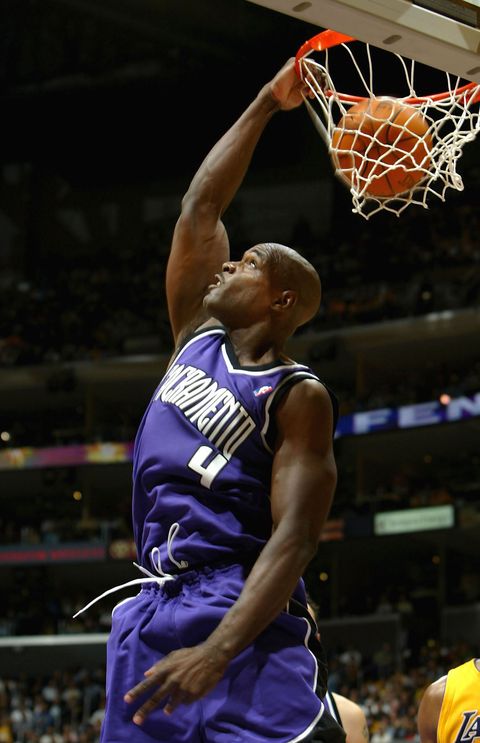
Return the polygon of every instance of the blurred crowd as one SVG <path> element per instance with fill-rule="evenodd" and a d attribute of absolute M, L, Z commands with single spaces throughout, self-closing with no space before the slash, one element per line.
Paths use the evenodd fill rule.
<path fill-rule="evenodd" d="M 350 389 L 335 389 L 339 402 L 341 416 L 361 411 L 372 410 L 387 407 L 394 407 L 438 400 L 447 405 L 450 400 L 460 396 L 477 394 L 480 390 L 480 361 L 468 361 L 461 365 L 457 364 L 452 368 L 445 364 L 429 365 L 428 369 L 422 368 L 408 374 L 402 373 L 400 377 L 378 380 L 373 384 L 367 379 L 364 384 L 368 387 L 364 392 L 354 391 Z"/>
<path fill-rule="evenodd" d="M 303 251 L 319 271 L 325 290 L 324 300 L 320 313 L 312 324 L 317 330 L 423 315 L 434 312 L 478 305 L 480 301 L 480 248 L 477 236 L 479 217 L 476 205 L 480 188 L 480 173 L 476 173 L 476 183 L 461 202 L 450 194 L 449 205 L 433 202 L 428 210 L 414 209 L 403 213 L 393 225 L 390 217 L 380 214 L 367 223 L 354 218 L 343 220 L 341 230 L 335 232 L 323 243 L 320 251 L 311 240 L 305 238 Z"/>
<path fill-rule="evenodd" d="M 361 706 L 365 714 L 369 727 L 371 743 L 392 743 L 397 740 L 418 741 L 416 718 L 419 703 L 424 690 L 430 683 L 447 673 L 449 669 L 476 656 L 478 649 L 464 641 L 448 648 L 431 639 L 427 644 L 421 647 L 417 656 L 413 659 L 406 654 L 399 665 L 391 649 L 388 644 L 383 644 L 370 656 L 363 655 L 358 649 L 347 648 L 338 648 L 329 661 L 329 685 L 331 690 L 346 696 Z"/>
<path fill-rule="evenodd" d="M 366 716 L 372 743 L 392 743 L 399 740 L 417 742 L 416 716 L 420 699 L 426 686 L 444 674 L 451 668 L 478 655 L 478 649 L 465 642 L 446 648 L 433 639 L 421 647 L 415 658 L 409 658 L 407 654 L 398 661 L 387 644 L 381 646 L 369 657 L 351 646 L 339 647 L 329 654 L 329 687 L 360 705 Z M 37 676 L 0 677 L 0 743 L 98 743 L 105 703 L 103 667 L 88 672 L 84 667 Z"/>
<path fill-rule="evenodd" d="M 312 261 L 321 275 L 325 293 L 319 316 L 304 328 L 322 330 L 472 306 L 480 303 L 480 249 L 478 238 L 480 220 L 477 207 L 477 188 L 472 186 L 461 202 L 450 196 L 449 207 L 435 201 L 428 211 L 418 208 L 407 211 L 392 224 L 392 216 L 377 215 L 368 225 L 356 215 L 351 219 L 342 218 L 342 230 L 333 229 L 322 240 L 313 234 L 307 221 L 300 219 L 290 238 L 290 243 Z M 118 246 L 76 259 L 53 260 L 24 275 L 14 274 L 2 278 L 0 298 L 0 366 L 50 363 L 62 361 L 81 361 L 144 351 L 162 352 L 171 350 L 171 337 L 164 297 L 165 266 L 172 224 L 148 226 L 139 245 L 128 248 Z M 242 238 L 240 251 L 246 246 L 244 228 L 236 226 Z M 232 235 L 233 248 L 236 241 L 235 229 Z"/>
<path fill-rule="evenodd" d="M 73 635 L 84 632 L 90 633 L 109 632 L 111 624 L 111 611 L 119 599 L 99 603 L 73 620 L 74 614 L 85 606 L 93 597 L 86 577 L 83 589 L 69 588 L 63 585 L 60 591 L 49 581 L 38 582 L 38 576 L 44 574 L 41 570 L 31 569 L 27 576 L 21 569 L 14 572 L 23 576 L 21 586 L 17 593 L 8 597 L 5 601 L 4 610 L 0 619 L 0 636 L 8 637 L 15 636 L 48 635 Z M 137 577 L 133 567 L 132 576 Z"/>
<path fill-rule="evenodd" d="M 42 677 L 22 676 L 16 678 L 0 677 L 0 743 L 95 743 L 99 741 L 100 730 L 104 715 L 105 701 L 105 678 L 103 668 L 96 668 L 93 672 L 80 668 L 69 671 L 58 671 Z"/>
<path fill-rule="evenodd" d="M 480 492 L 480 456 L 477 452 L 461 451 L 453 455 L 424 453 L 420 469 L 408 464 L 398 464 L 387 478 L 379 478 L 376 482 L 359 487 L 353 481 L 355 469 L 347 467 L 340 473 L 335 497 L 332 507 L 332 513 L 335 517 L 354 515 L 361 516 L 388 511 L 451 504 L 455 504 L 459 510 L 466 506 L 478 504 Z"/>

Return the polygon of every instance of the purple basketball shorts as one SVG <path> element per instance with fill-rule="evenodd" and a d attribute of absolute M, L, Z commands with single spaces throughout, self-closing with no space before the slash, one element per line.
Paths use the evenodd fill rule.
<path fill-rule="evenodd" d="M 144 671 L 173 650 L 195 645 L 205 640 L 239 596 L 245 581 L 245 569 L 238 564 L 214 569 L 192 570 L 163 585 L 146 584 L 138 595 L 122 602 L 114 609 L 107 651 L 107 704 L 100 743 L 265 743 L 270 740 L 279 743 L 319 740 L 317 731 L 329 716 L 316 693 L 317 661 L 306 644 L 311 629 L 307 620 L 284 612 L 248 647 L 231 662 L 224 677 L 208 695 L 190 705 L 181 705 L 170 717 L 157 708 L 139 727 L 132 722 L 132 716 L 143 700 L 127 705 L 123 700 L 124 694 L 144 678 Z"/>

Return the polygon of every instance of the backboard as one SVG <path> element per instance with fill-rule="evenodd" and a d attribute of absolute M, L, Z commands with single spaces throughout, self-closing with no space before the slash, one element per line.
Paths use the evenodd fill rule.
<path fill-rule="evenodd" d="M 406 57 L 475 82 L 480 82 L 480 0 L 248 0 L 254 3 L 288 15 L 324 29 L 332 29 L 392 52 L 397 52 Z"/>

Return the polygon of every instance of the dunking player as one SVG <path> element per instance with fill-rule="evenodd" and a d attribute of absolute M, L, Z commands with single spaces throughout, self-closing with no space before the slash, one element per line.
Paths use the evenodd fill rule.
<path fill-rule="evenodd" d="M 428 686 L 423 695 L 419 706 L 418 717 L 418 727 L 421 743 L 473 743 L 480 738 L 480 659 L 473 659 L 450 670 L 447 674 Z"/>
<path fill-rule="evenodd" d="M 319 536 L 330 507 L 337 478 L 332 445 L 336 414 L 333 396 L 307 367 L 292 362 L 282 349 L 297 327 L 314 317 L 320 302 L 320 281 L 313 267 L 293 250 L 277 243 L 264 243 L 247 250 L 240 261 L 230 261 L 228 238 L 221 218 L 243 180 L 258 141 L 274 113 L 294 109 L 302 103 L 302 88 L 290 59 L 206 156 L 184 197 L 175 231 L 167 271 L 167 300 L 176 349 L 165 376 L 155 392 L 140 425 L 135 444 L 133 502 L 134 534 L 141 568 L 145 575 L 141 592 L 115 609 L 108 648 L 106 713 L 101 739 L 103 743 L 164 741 L 170 743 L 206 743 L 317 741 L 337 728 L 316 692 L 317 664 L 307 645 L 309 631 L 304 587 L 300 577 L 316 552 Z"/>

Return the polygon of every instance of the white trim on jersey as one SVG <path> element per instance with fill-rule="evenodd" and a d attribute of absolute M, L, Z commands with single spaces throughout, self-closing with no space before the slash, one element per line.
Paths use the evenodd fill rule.
<path fill-rule="evenodd" d="M 325 707 L 322 701 L 320 699 L 321 706 L 318 713 L 310 725 L 300 734 L 293 739 L 287 742 L 289 743 L 298 743 L 303 740 L 310 734 L 324 713 Z M 317 687 L 318 671 L 318 663 L 315 656 L 308 646 L 308 641 L 310 637 L 312 629 L 311 625 L 306 617 L 301 617 L 301 619 L 307 623 L 307 630 L 304 639 L 304 643 L 306 648 L 313 658 L 315 665 L 314 681 L 312 687 L 315 692 Z"/>
<path fill-rule="evenodd" d="M 308 727 L 303 733 L 286 743 L 297 743 L 305 739 L 305 737 L 311 733 L 323 715 L 324 709 L 323 702 L 321 708 L 321 709 L 310 725 Z"/>
<path fill-rule="evenodd" d="M 188 347 L 199 339 L 209 335 L 220 334 L 225 335 L 225 331 L 221 328 L 216 327 L 209 330 L 201 331 L 197 333 L 186 342 L 171 359 L 168 365 L 167 371 L 180 357 L 183 353 Z"/>
<path fill-rule="evenodd" d="M 304 638 L 304 643 L 306 648 L 314 660 L 315 666 L 314 682 L 312 687 L 315 692 L 317 687 L 318 675 L 318 664 L 317 659 L 313 652 L 309 648 L 308 644 L 312 631 L 312 627 L 309 621 L 306 617 L 300 617 L 307 625 L 307 631 Z"/>
<path fill-rule="evenodd" d="M 237 368 L 233 366 L 228 356 L 228 353 L 225 342 L 222 345 L 222 353 L 229 373 L 234 374 L 243 374 L 251 376 L 257 376 L 269 373 L 292 368 L 293 369 L 304 369 L 308 372 L 308 367 L 295 363 L 291 364 L 282 364 L 275 366 L 265 368 L 265 367 L 257 371 L 251 370 L 252 369 Z"/>
<path fill-rule="evenodd" d="M 298 375 L 305 379 L 313 379 L 323 384 L 319 378 L 306 366 L 295 362 L 291 364 L 281 364 L 267 368 L 263 368 L 257 371 L 249 369 L 237 368 L 233 365 L 229 357 L 226 342 L 228 336 L 227 331 L 223 328 L 215 327 L 198 332 L 185 343 L 172 358 L 168 366 L 167 372 L 181 357 L 184 351 L 198 340 L 210 335 L 223 335 L 224 339 L 221 348 L 222 355 L 228 372 L 231 374 L 242 374 L 255 377 L 278 371 L 282 371 L 286 369 L 292 370 L 291 374 L 283 378 L 280 383 L 269 396 L 265 406 L 265 421 L 262 429 L 260 435 L 265 448 L 272 455 L 273 451 L 267 442 L 266 437 L 270 424 L 270 418 L 269 411 L 278 394 L 288 382 Z M 154 394 L 158 392 L 158 386 Z"/>
<path fill-rule="evenodd" d="M 331 715 L 335 720 L 338 724 L 342 724 L 337 711 L 337 706 L 331 692 L 327 690 L 326 694 L 323 700 L 326 707 Z"/>

